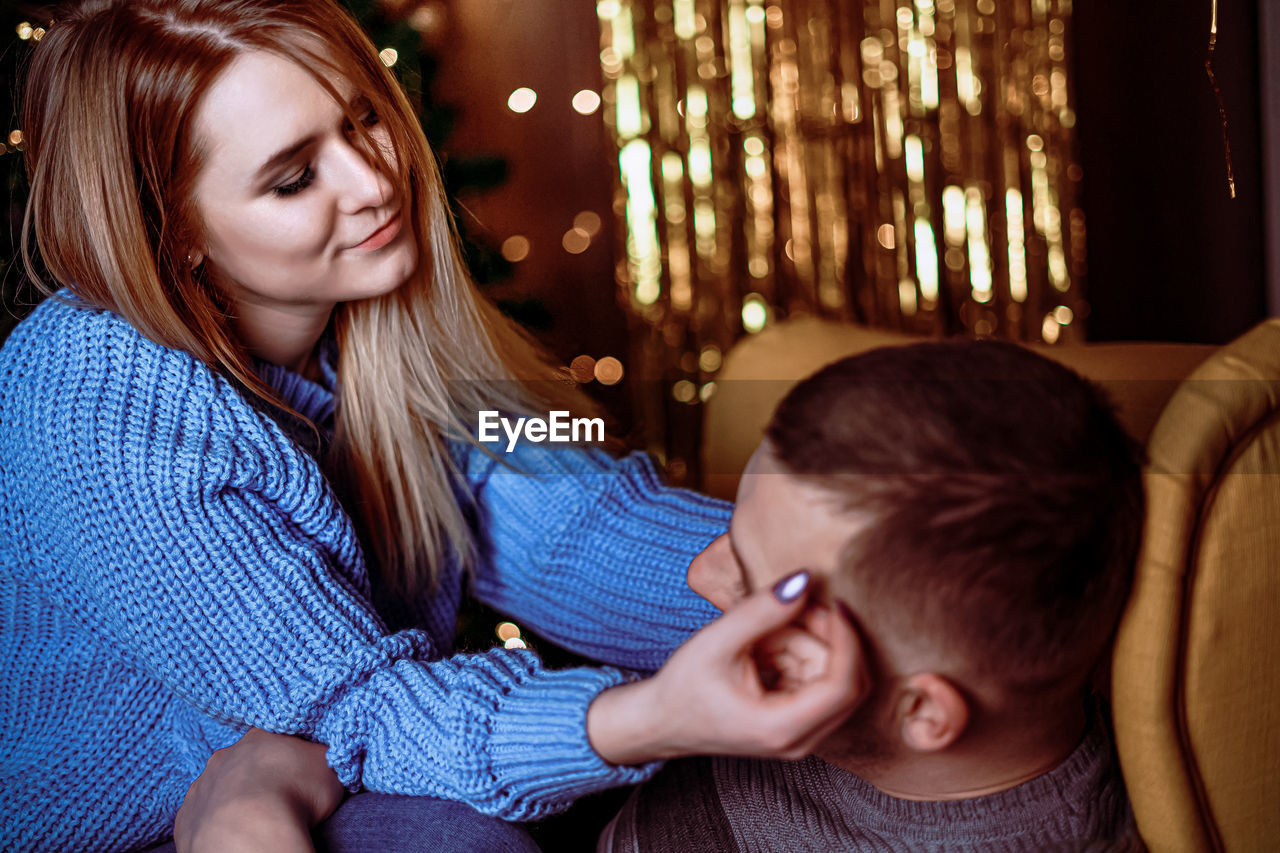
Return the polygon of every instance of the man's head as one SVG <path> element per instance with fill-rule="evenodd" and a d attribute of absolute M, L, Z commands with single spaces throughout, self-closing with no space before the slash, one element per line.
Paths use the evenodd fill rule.
<path fill-rule="evenodd" d="M 966 340 L 880 349 L 833 364 L 797 386 L 781 403 L 743 478 L 729 536 L 712 553 L 722 568 L 739 571 L 748 592 L 799 568 L 810 568 L 850 611 L 861 629 L 874 669 L 875 691 L 834 747 L 856 757 L 891 756 L 895 750 L 943 751 L 988 719 L 1032 718 L 1081 696 L 1111 637 L 1130 585 L 1144 508 L 1136 450 L 1096 388 L 1064 367 L 1014 345 Z"/>

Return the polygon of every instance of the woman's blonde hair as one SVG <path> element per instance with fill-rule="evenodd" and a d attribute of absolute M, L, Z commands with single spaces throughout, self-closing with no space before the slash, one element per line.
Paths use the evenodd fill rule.
<path fill-rule="evenodd" d="M 552 367 L 533 343 L 477 293 L 462 262 L 439 171 L 408 99 L 354 19 L 333 0 L 88 0 L 61 8 L 27 70 L 23 123 L 31 190 L 22 237 L 23 258 L 35 278 L 30 233 L 51 275 L 89 304 L 118 313 L 149 339 L 192 354 L 276 407 L 283 403 L 261 379 L 228 322 L 234 306 L 188 258 L 201 243 L 201 226 L 192 197 L 202 142 L 193 133 L 195 108 L 218 74 L 241 52 L 262 50 L 286 57 L 307 69 L 347 112 L 366 158 L 400 188 L 419 244 L 419 268 L 400 288 L 382 297 L 338 305 L 334 320 L 340 350 L 337 425 L 326 465 L 382 576 L 391 586 L 407 593 L 434 582 L 445 559 L 471 565 L 473 537 L 456 488 L 460 474 L 446 444 L 450 438 L 472 440 L 478 410 L 529 412 L 554 408 L 581 411 L 590 407 L 562 371 Z M 355 85 L 372 104 L 392 142 L 395 163 L 387 163 L 330 80 L 335 73 Z"/>

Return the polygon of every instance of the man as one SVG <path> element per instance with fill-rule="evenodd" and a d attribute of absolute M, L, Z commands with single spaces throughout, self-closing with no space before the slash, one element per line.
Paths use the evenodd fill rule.
<path fill-rule="evenodd" d="M 720 758 L 676 760 L 636 791 L 601 837 L 600 851 L 659 853 L 682 851 L 1042 850 L 1139 845 L 1108 733 L 1106 711 L 1092 695 L 1093 675 L 1107 653 L 1129 587 L 1144 511 L 1139 466 L 1132 444 L 1095 388 L 1069 370 L 1014 345 L 967 341 L 882 349 L 838 362 L 798 385 L 780 405 L 742 480 L 730 530 L 693 562 L 689 583 L 721 608 L 797 569 L 807 568 L 859 627 L 873 686 L 868 699 L 810 756 L 797 762 Z M 772 661 L 784 675 L 802 663 Z"/>

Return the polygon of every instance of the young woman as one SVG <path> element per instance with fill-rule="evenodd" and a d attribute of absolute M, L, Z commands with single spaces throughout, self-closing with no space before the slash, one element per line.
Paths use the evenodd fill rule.
<path fill-rule="evenodd" d="M 33 271 L 30 234 L 59 290 L 14 332 L 0 355 L 0 653 L 7 665 L 0 701 L 0 849 L 131 850 L 167 838 L 180 801 L 213 752 L 253 727 L 326 745 L 325 759 L 345 788 L 414 795 L 412 809 L 440 803 L 439 817 L 501 836 L 508 828 L 484 818 L 534 819 L 589 791 L 644 779 L 658 759 L 695 752 L 803 755 L 856 701 L 853 629 L 832 618 L 820 639 L 832 663 L 821 677 L 776 691 L 763 689 L 749 653 L 759 637 L 798 617 L 805 595 L 726 615 L 671 652 L 718 612 L 685 586 L 688 561 L 727 525 L 725 505 L 662 486 L 646 459 L 528 445 L 509 455 L 479 447 L 474 430 L 480 410 L 539 414 L 578 403 L 533 347 L 476 295 L 463 270 L 436 168 L 404 95 L 354 22 L 331 0 L 88 0 L 61 8 L 28 69 L 23 123 L 31 188 L 23 250 Z M 453 656 L 450 639 L 464 593 L 513 614 L 547 637 L 611 666 L 549 671 L 525 650 Z"/>

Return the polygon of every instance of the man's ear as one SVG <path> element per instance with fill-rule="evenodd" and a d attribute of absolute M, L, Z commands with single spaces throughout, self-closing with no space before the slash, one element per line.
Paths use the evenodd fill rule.
<path fill-rule="evenodd" d="M 969 720 L 968 704 L 963 695 L 948 679 L 933 673 L 920 673 L 907 678 L 898 706 L 902 740 L 907 747 L 918 752 L 936 752 L 945 749 L 957 740 L 967 727 Z"/>

